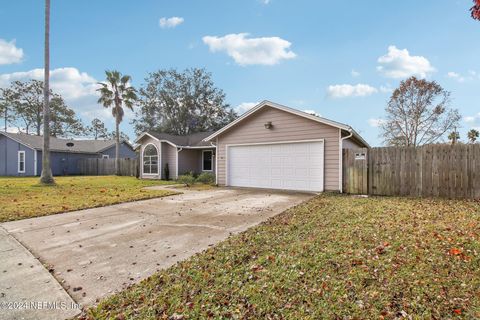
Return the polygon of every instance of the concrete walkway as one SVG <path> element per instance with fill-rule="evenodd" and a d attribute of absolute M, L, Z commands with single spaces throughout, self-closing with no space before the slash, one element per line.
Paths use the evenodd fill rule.
<path fill-rule="evenodd" d="M 282 192 L 278 191 L 243 189 L 217 188 L 211 190 L 197 191 L 180 190 L 185 194 L 91 209 L 5 223 L 0 225 L 21 242 L 42 261 L 50 266 L 55 277 L 75 300 L 83 306 L 92 304 L 102 298 L 122 289 L 147 277 L 159 270 L 170 266 L 225 239 L 232 234 L 240 232 L 312 197 L 312 194 Z M 13 268 L 9 286 L 17 286 L 22 294 L 27 291 L 35 291 L 34 297 L 42 297 L 52 301 L 55 295 L 62 291 L 59 285 L 54 283 L 56 290 L 30 286 L 31 280 L 25 272 L 31 272 L 29 263 L 20 270 Z M 8 266 L 9 271 L 18 260 L 13 259 Z M 41 273 L 53 282 L 51 276 L 47 273 Z M 25 249 L 22 255 L 29 255 Z M 44 281 L 34 276 L 36 281 Z M 18 298 L 12 295 L 10 299 Z"/>
<path fill-rule="evenodd" d="M 0 226 L 0 320 L 21 319 L 63 319 L 72 317 L 81 312 L 81 310 L 57 281 L 41 263 L 26 249 L 16 240 Z"/>

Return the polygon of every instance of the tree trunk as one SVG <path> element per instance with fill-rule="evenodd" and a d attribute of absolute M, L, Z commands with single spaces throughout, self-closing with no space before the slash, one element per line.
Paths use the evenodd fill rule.
<path fill-rule="evenodd" d="M 118 115 L 117 115 L 115 120 L 116 124 L 116 139 L 115 162 L 115 171 L 117 176 L 121 175 L 120 174 L 120 160 L 119 156 L 120 144 L 120 139 L 119 122 Z"/>
<path fill-rule="evenodd" d="M 42 167 L 40 183 L 45 184 L 54 184 L 54 181 L 50 164 L 50 151 L 49 147 L 50 143 L 49 117 L 50 113 L 49 106 L 49 74 L 50 68 L 49 64 L 50 56 L 49 50 L 50 16 L 50 0 L 45 0 L 45 41 L 44 72 L 44 98 L 43 121 L 44 128 L 43 133 Z"/>

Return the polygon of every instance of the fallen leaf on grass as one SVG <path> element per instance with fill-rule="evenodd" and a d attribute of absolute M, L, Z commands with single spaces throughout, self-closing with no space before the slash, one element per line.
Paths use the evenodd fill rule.
<path fill-rule="evenodd" d="M 451 255 L 455 255 L 456 256 L 462 254 L 462 250 L 457 248 L 452 248 L 449 250 L 449 254 Z"/>
<path fill-rule="evenodd" d="M 263 270 L 263 266 L 259 265 L 253 265 L 251 268 L 252 271 L 254 272 L 258 272 Z"/>

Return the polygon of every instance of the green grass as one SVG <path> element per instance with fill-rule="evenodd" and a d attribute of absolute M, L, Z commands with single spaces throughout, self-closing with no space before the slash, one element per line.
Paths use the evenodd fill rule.
<path fill-rule="evenodd" d="M 56 186 L 39 186 L 39 177 L 25 178 L 0 178 L 0 222 L 16 220 L 41 216 L 82 209 L 102 206 L 125 202 L 164 196 L 175 193 L 170 191 L 158 190 L 142 190 L 143 187 L 168 184 L 173 182 L 154 180 L 140 180 L 133 177 L 101 176 L 89 177 L 55 177 Z"/>
<path fill-rule="evenodd" d="M 153 276 L 99 303 L 83 316 L 88 319 L 166 319 L 170 317 L 182 319 L 216 318 L 271 319 L 391 319 L 404 317 L 413 319 L 480 318 L 480 202 L 430 199 L 390 198 L 358 198 L 336 195 L 321 195 L 268 221 L 241 234 L 234 236 L 212 248 Z"/>

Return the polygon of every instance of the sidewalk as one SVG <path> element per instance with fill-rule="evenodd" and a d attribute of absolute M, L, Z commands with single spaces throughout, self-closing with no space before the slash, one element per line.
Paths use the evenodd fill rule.
<path fill-rule="evenodd" d="M 72 299 L 61 286 L 38 260 L 16 240 L 10 235 L 0 226 L 0 320 L 15 319 L 63 319 L 70 318 L 80 313 L 80 307 L 77 307 Z"/>

